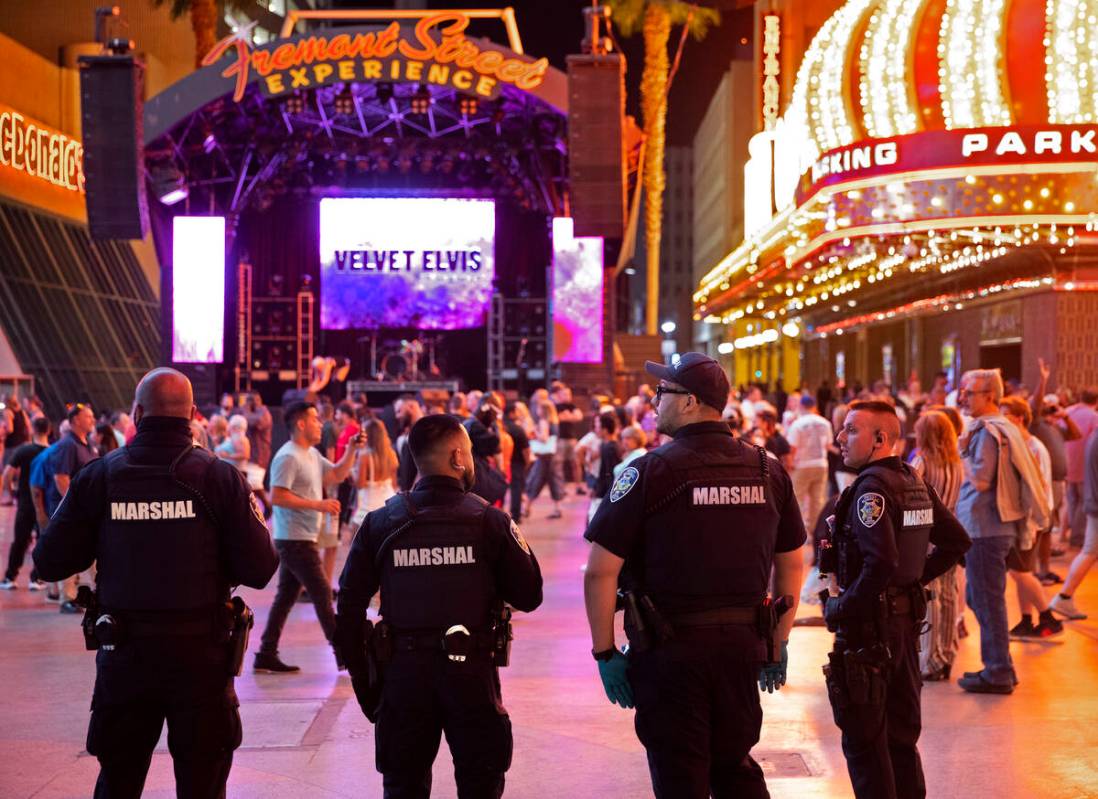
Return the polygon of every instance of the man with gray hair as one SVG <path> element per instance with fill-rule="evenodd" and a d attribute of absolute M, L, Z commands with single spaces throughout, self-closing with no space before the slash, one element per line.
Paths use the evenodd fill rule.
<path fill-rule="evenodd" d="M 1045 527 L 1050 513 L 1039 473 L 1017 429 L 998 412 L 1004 385 L 999 370 L 972 370 L 963 375 L 958 396 L 960 405 L 972 419 L 960 443 L 964 474 L 955 511 L 973 542 L 966 556 L 967 600 L 979 623 L 983 670 L 966 673 L 958 682 L 967 692 L 1011 694 L 1017 679 L 1009 651 L 1009 634 L 1005 596 L 1008 557 L 1034 547 L 1033 531 Z"/>

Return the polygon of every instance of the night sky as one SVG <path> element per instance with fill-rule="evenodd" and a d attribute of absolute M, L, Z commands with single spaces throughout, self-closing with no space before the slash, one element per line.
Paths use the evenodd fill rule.
<path fill-rule="evenodd" d="M 751 59 L 752 12 L 750 8 L 736 10 L 737 0 L 723 0 L 712 4 L 722 8 L 722 23 L 710 31 L 703 41 L 688 40 L 669 101 L 668 144 L 689 145 L 719 81 L 733 58 Z M 547 57 L 555 67 L 564 71 L 566 55 L 579 52 L 584 33 L 582 9 L 590 4 L 590 0 L 512 0 L 503 2 L 458 0 L 429 0 L 430 9 L 465 8 L 502 8 L 509 5 L 515 8 L 520 33 L 526 54 L 536 57 Z M 627 59 L 628 113 L 639 117 L 638 88 L 643 61 L 643 47 L 639 34 L 629 39 L 619 38 Z M 470 27 L 471 33 L 503 42 L 506 36 L 499 22 L 474 22 Z M 334 8 L 393 8 L 393 2 L 371 2 L 367 0 L 331 0 Z M 677 46 L 681 29 L 675 28 L 671 37 L 671 58 Z M 752 113 L 749 98 L 744 105 L 744 113 Z"/>

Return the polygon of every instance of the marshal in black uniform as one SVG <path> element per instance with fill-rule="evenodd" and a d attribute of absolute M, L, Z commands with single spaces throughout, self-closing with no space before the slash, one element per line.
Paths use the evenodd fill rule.
<path fill-rule="evenodd" d="M 82 467 L 33 552 L 40 577 L 55 582 L 97 564 L 97 610 L 91 618 L 100 644 L 87 750 L 99 759 L 101 769 L 95 791 L 96 798 L 140 797 L 152 755 L 166 719 L 179 797 L 223 797 L 234 751 L 239 746 L 242 732 L 233 682 L 230 647 L 234 617 L 229 600 L 231 586 L 265 587 L 279 563 L 261 514 L 242 475 L 234 467 L 193 446 L 189 420 L 194 410 L 189 380 L 176 370 L 156 369 L 144 377 L 137 389 L 134 413 L 138 431 L 132 443 Z"/>
<path fill-rule="evenodd" d="M 728 379 L 717 361 L 698 353 L 686 353 L 672 369 L 649 362 L 647 370 L 662 380 L 656 398 L 660 432 L 674 435 L 673 441 L 636 460 L 622 472 L 593 518 L 586 535 L 594 544 L 585 579 L 585 594 L 599 668 L 609 698 L 627 708 L 636 705 L 636 731 L 646 750 L 656 797 L 768 797 L 762 771 L 748 753 L 760 736 L 762 717 L 757 680 L 771 690 L 785 683 L 785 649 L 793 608 L 777 630 L 768 598 L 773 569 L 775 595 L 796 595 L 800 589 L 801 549 L 806 535 L 789 477 L 778 462 L 756 446 L 735 439 L 720 417 L 728 392 Z M 613 590 L 623 588 L 630 649 L 626 658 L 613 647 Z M 782 657 L 771 658 L 767 645 L 777 635 Z"/>
<path fill-rule="evenodd" d="M 542 579 L 538 563 L 514 521 L 470 491 L 475 480 L 471 440 L 457 417 L 439 414 L 420 419 L 411 431 L 408 444 L 422 476 L 411 491 L 391 498 L 382 509 L 369 513 L 354 540 L 340 581 L 336 642 L 365 713 L 376 722 L 376 768 L 382 773 L 386 799 L 420 798 L 430 795 L 432 765 L 444 731 L 453 756 L 460 797 L 499 797 L 512 754 L 511 724 L 501 699 L 498 667 L 506 664 L 510 630 L 505 602 L 527 613 L 542 602 Z M 366 607 L 380 587 L 382 623 L 371 630 L 366 618 Z M 380 706 L 376 706 L 376 671 L 383 671 Z"/>
<path fill-rule="evenodd" d="M 829 629 L 836 633 L 835 645 L 824 670 L 835 721 L 842 732 L 842 744 L 854 790 L 859 799 L 887 799 L 925 796 L 925 782 L 917 745 L 921 723 L 918 633 L 926 612 L 924 585 L 955 564 L 971 544 L 962 526 L 912 468 L 890 454 L 900 433 L 899 421 L 890 405 L 877 401 L 852 403 L 839 438 L 845 463 L 860 470 L 856 481 L 844 492 L 836 508 L 834 539 L 824 546 L 820 572 L 835 573 L 841 593 L 826 600 L 825 616 Z M 928 543 L 935 546 L 928 558 Z"/>

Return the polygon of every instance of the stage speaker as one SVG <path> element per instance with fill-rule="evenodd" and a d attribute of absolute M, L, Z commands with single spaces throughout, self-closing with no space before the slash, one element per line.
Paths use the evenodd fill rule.
<path fill-rule="evenodd" d="M 603 55 L 574 55 L 567 58 L 569 102 L 569 176 L 571 188 L 571 206 L 575 236 L 599 236 L 611 239 L 622 239 L 626 214 L 626 165 L 623 135 L 625 87 L 623 62 L 617 54 Z"/>
<path fill-rule="evenodd" d="M 131 55 L 80 56 L 81 113 L 87 214 L 91 237 L 99 239 L 144 239 L 149 227 L 146 194 L 143 143 L 143 112 L 144 66 Z"/>

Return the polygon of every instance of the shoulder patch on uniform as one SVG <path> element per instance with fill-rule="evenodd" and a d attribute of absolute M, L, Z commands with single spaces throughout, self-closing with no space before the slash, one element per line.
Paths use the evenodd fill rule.
<path fill-rule="evenodd" d="M 513 537 L 522 550 L 527 554 L 531 554 L 531 550 L 520 529 L 516 522 L 512 519 L 510 522 L 510 530 Z"/>
<path fill-rule="evenodd" d="M 639 472 L 635 467 L 629 466 L 620 474 L 613 485 L 609 494 L 609 498 L 612 503 L 615 503 L 624 497 L 636 485 L 639 480 Z"/>
<path fill-rule="evenodd" d="M 249 502 L 252 513 L 259 522 L 261 524 L 265 526 L 266 522 L 262 508 L 260 506 L 255 493 L 250 491 L 249 492 Z"/>
<path fill-rule="evenodd" d="M 857 503 L 857 511 L 859 519 L 866 528 L 872 528 L 880 519 L 884 515 L 885 503 L 884 498 L 881 494 L 874 492 L 867 492 L 859 496 Z"/>

